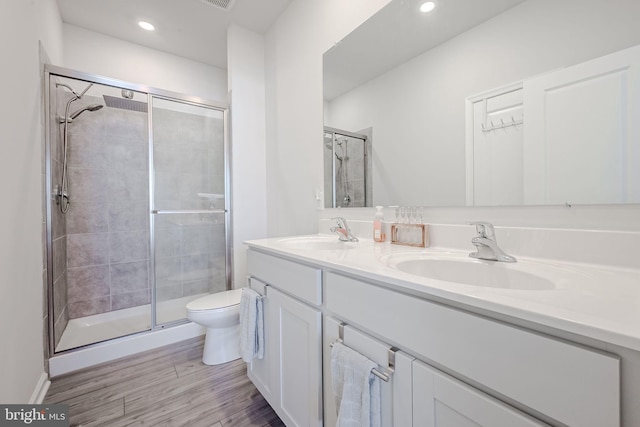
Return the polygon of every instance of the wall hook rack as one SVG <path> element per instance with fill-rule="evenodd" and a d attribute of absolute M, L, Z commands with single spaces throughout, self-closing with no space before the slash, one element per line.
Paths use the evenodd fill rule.
<path fill-rule="evenodd" d="M 500 123 L 495 125 L 493 121 L 489 121 L 490 125 L 487 125 L 484 123 L 481 124 L 481 130 L 484 132 L 488 132 L 506 128 L 520 125 L 524 123 L 523 119 L 516 120 L 515 117 L 512 116 L 510 121 L 505 122 L 504 119 L 500 119 Z"/>

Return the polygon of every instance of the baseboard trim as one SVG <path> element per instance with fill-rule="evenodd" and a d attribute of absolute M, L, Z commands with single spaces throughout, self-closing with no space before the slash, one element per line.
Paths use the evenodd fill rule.
<path fill-rule="evenodd" d="M 47 374 L 44 371 L 41 375 L 31 396 L 28 403 L 31 404 L 42 404 L 49 388 L 51 383 Z"/>

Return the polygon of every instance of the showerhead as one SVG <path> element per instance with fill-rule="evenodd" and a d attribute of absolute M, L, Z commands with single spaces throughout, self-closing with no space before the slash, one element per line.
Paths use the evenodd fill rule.
<path fill-rule="evenodd" d="M 91 104 L 76 111 L 70 115 L 69 120 L 72 120 L 76 118 L 85 111 L 92 111 L 90 112 L 96 111 L 104 107 L 100 104 Z"/>
<path fill-rule="evenodd" d="M 103 95 L 104 100 L 106 105 L 111 108 L 117 108 L 132 111 L 147 113 L 148 111 L 148 107 L 146 102 L 136 101 L 132 99 L 128 98 L 119 98 L 107 95 Z"/>
<path fill-rule="evenodd" d="M 341 140 L 336 137 L 325 142 L 324 146 L 328 149 L 334 151 L 334 154 L 337 159 L 341 162 L 344 160 L 345 156 L 343 144 L 347 142 L 346 138 Z M 335 148 L 337 148 L 338 146 L 341 150 L 344 156 L 340 156 Z M 325 138 L 330 137 L 330 134 L 325 134 Z"/>

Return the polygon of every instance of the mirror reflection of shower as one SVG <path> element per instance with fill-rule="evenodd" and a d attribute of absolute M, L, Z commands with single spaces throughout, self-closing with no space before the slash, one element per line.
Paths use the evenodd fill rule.
<path fill-rule="evenodd" d="M 61 182 L 53 189 L 57 204 L 63 214 L 67 213 L 70 207 L 70 201 L 68 175 L 68 129 L 69 125 L 85 111 L 94 112 L 104 107 L 100 104 L 93 104 L 80 108 L 69 115 L 71 104 L 81 99 L 93 85 L 91 82 L 81 93 L 76 92 L 71 86 L 61 83 L 56 83 L 56 87 L 62 87 L 70 91 L 72 95 L 66 103 L 65 111 L 65 115 L 60 118 L 60 122 L 63 126 L 63 158 Z"/>
<path fill-rule="evenodd" d="M 325 128 L 324 137 L 325 207 L 359 207 L 370 206 L 370 181 L 367 176 L 370 171 L 370 159 L 368 153 L 370 149 L 370 138 L 363 134 L 358 134 L 331 128 Z"/>
<path fill-rule="evenodd" d="M 336 195 L 341 193 L 341 206 L 347 207 L 351 205 L 352 199 L 352 194 L 349 189 L 349 173 L 348 140 L 346 137 L 340 137 L 336 134 L 334 134 L 332 139 L 333 145 L 327 148 L 332 149 L 336 159 L 338 162 L 336 165 L 336 185 L 341 188 L 336 191 Z"/>

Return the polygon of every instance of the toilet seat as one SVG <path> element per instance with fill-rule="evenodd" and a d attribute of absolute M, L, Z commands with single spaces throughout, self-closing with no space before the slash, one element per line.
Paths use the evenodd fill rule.
<path fill-rule="evenodd" d="M 189 302 L 186 306 L 186 311 L 201 311 L 218 310 L 239 305 L 242 291 L 241 289 L 233 289 L 235 290 L 230 290 L 208 295 Z"/>

